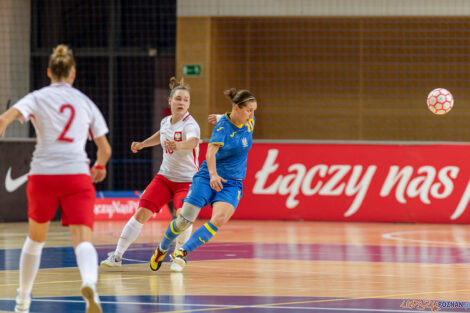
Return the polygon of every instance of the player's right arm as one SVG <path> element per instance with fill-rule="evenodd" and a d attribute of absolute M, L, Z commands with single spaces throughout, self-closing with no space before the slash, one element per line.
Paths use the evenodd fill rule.
<path fill-rule="evenodd" d="M 112 154 L 112 150 L 110 145 L 106 137 L 107 136 L 102 136 L 93 139 L 97 147 L 97 159 L 95 164 L 91 170 L 91 177 L 93 182 L 96 183 L 100 182 L 104 180 L 106 176 L 106 165 Z"/>
<path fill-rule="evenodd" d="M 11 108 L 7 110 L 7 111 L 0 115 L 0 137 L 5 131 L 5 130 L 10 123 L 17 119 L 20 119 L 22 115 L 19 110 L 15 108 Z"/>
<path fill-rule="evenodd" d="M 226 182 L 226 180 L 218 175 L 216 167 L 216 154 L 219 149 L 220 149 L 221 145 L 219 144 L 213 144 L 209 143 L 207 150 L 206 156 L 206 160 L 209 173 L 210 177 L 210 187 L 218 192 L 222 190 L 223 186 L 222 182 Z"/>
<path fill-rule="evenodd" d="M 155 146 L 161 144 L 160 137 L 160 131 L 158 131 L 150 137 L 141 142 L 132 142 L 131 147 L 132 148 L 130 148 L 133 153 L 137 153 L 140 150 L 147 147 Z"/>

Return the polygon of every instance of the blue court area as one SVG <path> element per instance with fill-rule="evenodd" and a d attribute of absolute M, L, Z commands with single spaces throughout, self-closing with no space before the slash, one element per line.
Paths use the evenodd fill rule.
<path fill-rule="evenodd" d="M 403 299 L 367 298 L 349 298 L 345 297 L 329 298 L 307 297 L 265 296 L 231 296 L 209 295 L 205 296 L 187 295 L 163 295 L 151 296 L 145 295 L 101 296 L 103 311 L 111 313 L 126 312 L 219 312 L 294 312 L 416 312 L 420 311 L 433 312 L 466 312 L 463 307 L 439 307 L 434 302 L 434 310 L 417 305 L 413 307 L 405 307 Z M 403 246 L 364 246 L 321 244 L 240 243 L 232 242 L 230 243 L 209 243 L 191 254 L 191 260 L 257 259 L 340 261 L 426 263 L 448 264 L 470 262 L 470 249 L 449 247 Z M 81 297 L 34 297 L 30 312 L 84 312 L 85 304 Z M 50 247 L 44 249 L 41 268 L 77 267 L 72 247 Z M 154 248 L 151 244 L 134 244 L 126 254 L 124 264 L 146 263 L 153 252 Z M 0 249 L 1 270 L 17 270 L 20 253 L 20 249 Z M 0 299 L 0 311 L 13 311 L 14 299 Z M 109 251 L 113 249 L 114 245 L 97 246 L 99 253 L 99 260 L 104 259 Z"/>
<path fill-rule="evenodd" d="M 182 313 L 187 312 L 225 312 L 229 313 L 252 312 L 269 313 L 302 312 L 334 312 L 338 313 L 357 312 L 377 312 L 388 313 L 423 312 L 424 310 L 402 308 L 403 300 L 397 299 L 355 299 L 306 297 L 242 296 L 176 296 L 160 295 L 158 296 L 101 296 L 103 312 L 110 313 L 120 313 L 137 312 L 141 313 L 162 312 Z M 34 298 L 31 308 L 31 312 L 62 312 L 73 313 L 84 312 L 85 302 L 79 297 L 47 297 L 47 298 Z M 13 311 L 14 305 L 13 299 L 0 299 L 0 310 Z M 465 308 L 442 308 L 438 311 L 450 313 L 455 312 L 465 312 Z M 424 312 L 431 312 L 430 308 Z"/>
<path fill-rule="evenodd" d="M 374 262 L 418 263 L 439 264 L 470 264 L 470 248 L 460 247 L 406 246 L 362 245 L 328 244 L 297 244 L 275 243 L 243 243 L 231 242 L 229 243 L 208 243 L 190 254 L 189 261 L 237 259 L 265 259 L 288 260 Z M 40 268 L 50 268 L 77 267 L 73 247 L 46 247 L 43 251 Z M 123 264 L 147 263 L 154 251 L 156 246 L 149 244 L 133 244 L 124 256 Z M 6 249 L 0 251 L 0 270 L 18 270 L 21 249 Z M 100 260 L 105 259 L 109 251 L 114 251 L 115 245 L 102 245 L 97 247 Z M 168 255 L 165 261 L 169 261 Z"/>

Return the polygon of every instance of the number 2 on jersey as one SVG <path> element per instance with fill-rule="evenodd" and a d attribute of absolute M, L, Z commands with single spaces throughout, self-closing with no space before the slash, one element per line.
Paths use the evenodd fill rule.
<path fill-rule="evenodd" d="M 75 116 L 75 112 L 74 107 L 70 104 L 63 104 L 60 109 L 60 113 L 64 113 L 66 109 L 69 109 L 70 111 L 70 116 L 62 132 L 57 140 L 60 141 L 72 143 L 74 140 L 73 138 L 66 137 L 66 133 L 67 133 L 72 123 Z"/>

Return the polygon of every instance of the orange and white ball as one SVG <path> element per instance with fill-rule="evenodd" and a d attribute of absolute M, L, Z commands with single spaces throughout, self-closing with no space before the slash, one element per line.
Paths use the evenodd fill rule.
<path fill-rule="evenodd" d="M 430 92 L 427 98 L 427 106 L 431 112 L 438 115 L 442 115 L 447 113 L 453 108 L 454 100 L 452 94 L 447 90 L 443 88 L 437 88 Z"/>

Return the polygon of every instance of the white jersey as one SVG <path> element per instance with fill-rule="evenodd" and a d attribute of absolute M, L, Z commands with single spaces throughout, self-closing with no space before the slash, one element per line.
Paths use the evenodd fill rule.
<path fill-rule="evenodd" d="M 187 112 L 181 120 L 174 124 L 171 124 L 171 116 L 168 116 L 161 120 L 160 135 L 160 139 L 163 150 L 163 160 L 158 174 L 162 175 L 171 181 L 176 182 L 191 182 L 192 178 L 199 168 L 198 156 L 199 154 L 199 146 L 191 150 L 165 151 L 164 144 L 165 140 L 180 141 L 184 141 L 194 137 L 200 139 L 200 128 L 196 121 Z"/>
<path fill-rule="evenodd" d="M 89 134 L 91 138 L 103 136 L 109 132 L 106 123 L 101 113 L 95 104 L 84 94 L 67 83 L 59 82 L 30 93 L 16 103 L 13 107 L 21 112 L 24 121 L 31 119 L 36 131 L 37 141 L 31 164 L 30 174 L 60 175 L 65 174 L 90 174 L 89 163 L 85 150 L 85 145 Z"/>

